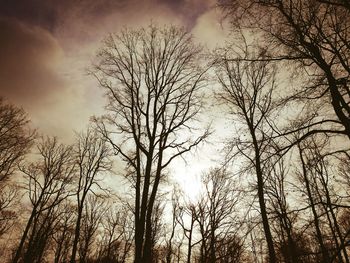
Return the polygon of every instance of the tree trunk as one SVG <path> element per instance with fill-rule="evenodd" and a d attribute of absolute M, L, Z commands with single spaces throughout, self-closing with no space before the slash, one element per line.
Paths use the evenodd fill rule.
<path fill-rule="evenodd" d="M 81 221 L 83 208 L 82 205 L 79 204 L 77 219 L 75 228 L 74 237 L 73 245 L 72 249 L 72 253 L 70 262 L 73 263 L 77 262 L 76 261 L 76 257 L 78 245 L 80 233 Z"/>
<path fill-rule="evenodd" d="M 20 259 L 24 244 L 24 243 L 26 239 L 32 223 L 34 219 L 36 212 L 36 208 L 34 207 L 29 219 L 27 223 L 26 227 L 22 236 L 21 239 L 20 243 L 16 251 L 16 253 L 12 261 L 12 263 L 17 263 L 19 260 Z"/>
<path fill-rule="evenodd" d="M 326 263 L 330 262 L 330 259 L 328 251 L 325 246 L 323 240 L 322 233 L 320 227 L 317 213 L 311 191 L 310 184 L 308 179 L 307 174 L 306 164 L 304 160 L 302 150 L 299 144 L 298 145 L 300 158 L 302 163 L 303 175 L 304 180 L 309 200 L 312 212 L 314 218 L 314 222 L 316 233 L 317 238 L 319 243 L 322 255 L 322 262 Z"/>
<path fill-rule="evenodd" d="M 276 255 L 274 247 L 273 240 L 269 224 L 266 207 L 264 193 L 264 183 L 263 172 L 261 166 L 260 152 L 256 136 L 254 131 L 252 125 L 250 125 L 250 131 L 252 138 L 254 147 L 255 157 L 255 169 L 257 178 L 258 190 L 258 196 L 260 209 L 265 236 L 268 248 L 269 258 L 269 262 L 272 263 L 276 263 L 277 261 Z"/>
<path fill-rule="evenodd" d="M 188 244 L 187 262 L 187 263 L 191 263 L 191 258 L 192 246 L 191 242 L 192 244 L 192 236 L 194 221 L 193 215 L 192 213 L 191 220 L 191 224 L 189 233 Z"/>

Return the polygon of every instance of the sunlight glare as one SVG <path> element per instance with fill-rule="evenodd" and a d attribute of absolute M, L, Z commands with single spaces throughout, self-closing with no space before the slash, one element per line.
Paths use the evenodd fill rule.
<path fill-rule="evenodd" d="M 181 161 L 179 160 L 174 163 L 174 175 L 173 173 L 174 180 L 179 186 L 183 194 L 181 197 L 186 202 L 194 203 L 198 200 L 203 189 L 203 186 L 201 181 L 201 177 L 202 173 L 206 171 L 210 166 L 210 162 L 203 163 L 197 162 L 196 158 L 191 159 L 192 166 L 186 165 Z"/>
<path fill-rule="evenodd" d="M 184 190 L 184 194 L 183 198 L 191 203 L 195 203 L 198 199 L 200 195 L 202 188 L 202 183 L 198 175 L 192 174 L 193 175 L 184 176 L 180 182 L 179 180 L 179 184 L 181 185 L 183 192 Z"/>

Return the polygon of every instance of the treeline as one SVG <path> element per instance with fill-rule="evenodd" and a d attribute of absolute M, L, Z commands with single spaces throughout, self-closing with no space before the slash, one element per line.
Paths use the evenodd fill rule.
<path fill-rule="evenodd" d="M 127 29 L 106 38 L 90 71 L 106 94 L 106 114 L 93 117 L 88 129 L 76 135 L 74 143 L 65 146 L 55 138 L 40 136 L 29 128 L 28 116 L 21 109 L 2 100 L 0 104 L 0 223 L 1 258 L 6 262 L 89 262 L 93 263 L 132 262 L 138 263 L 165 262 L 198 262 L 203 263 L 256 262 L 349 263 L 350 229 L 350 89 L 350 4 L 348 0 L 304 0 L 242 1 L 222 0 L 217 5 L 231 23 L 232 43 L 212 51 L 207 51 L 197 44 L 185 29 L 172 26 L 161 28 L 154 25 L 136 30 Z M 190 198 L 171 179 L 174 160 L 189 157 L 188 153 L 222 135 L 221 127 L 212 127 L 207 113 L 214 108 L 226 119 L 230 133 L 214 168 L 202 173 L 201 190 L 197 198 Z M 110 188 L 111 180 L 121 182 L 117 189 Z"/>

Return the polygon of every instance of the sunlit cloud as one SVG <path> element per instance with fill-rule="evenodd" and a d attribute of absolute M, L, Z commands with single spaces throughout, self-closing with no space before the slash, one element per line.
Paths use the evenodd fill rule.
<path fill-rule="evenodd" d="M 0 11 L 2 32 L 1 51 L 2 63 L 0 67 L 1 94 L 11 102 L 22 106 L 30 114 L 34 127 L 39 127 L 41 132 L 65 138 L 69 141 L 73 130 L 79 130 L 86 126 L 89 120 L 89 116 L 101 114 L 105 103 L 102 92 L 93 78 L 87 75 L 87 71 L 93 62 L 95 54 L 100 47 L 103 39 L 110 33 L 117 33 L 123 28 L 128 27 L 135 28 L 144 27 L 151 23 L 157 24 L 161 26 L 171 24 L 193 28 L 196 36 L 207 38 L 205 31 L 207 17 L 206 12 L 211 12 L 214 2 L 210 0 L 206 1 L 191 0 L 177 1 L 155 0 L 141 1 L 113 1 L 109 0 L 97 1 L 90 0 L 80 1 L 48 1 L 30 0 L 23 3 L 15 0 L 4 4 Z M 216 29 L 208 28 L 211 32 Z"/>

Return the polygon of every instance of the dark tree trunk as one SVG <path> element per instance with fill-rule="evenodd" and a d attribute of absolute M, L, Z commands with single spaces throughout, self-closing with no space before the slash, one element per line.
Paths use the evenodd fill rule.
<path fill-rule="evenodd" d="M 258 143 L 253 126 L 254 125 L 249 125 L 250 132 L 252 137 L 255 155 L 255 169 L 257 178 L 258 194 L 259 203 L 262 220 L 263 227 L 266 241 L 267 242 L 269 257 L 269 262 L 272 263 L 276 263 L 277 261 L 276 255 L 274 247 L 273 240 L 271 232 L 267 213 L 266 204 L 264 193 L 264 179 L 263 172 L 261 166 L 260 152 Z"/>
<path fill-rule="evenodd" d="M 311 190 L 310 183 L 307 175 L 307 171 L 306 164 L 303 157 L 303 153 L 301 148 L 298 144 L 300 159 L 302 163 L 303 175 L 303 177 L 307 193 L 310 204 L 314 220 L 313 219 L 316 232 L 317 239 L 319 243 L 322 255 L 322 262 L 326 263 L 331 262 L 329 254 L 327 249 L 325 246 L 323 239 L 322 233 L 320 227 L 318 216 L 315 205 Z"/>
<path fill-rule="evenodd" d="M 72 249 L 72 253 L 70 261 L 71 263 L 75 263 L 76 261 L 76 257 L 78 246 L 79 238 L 80 234 L 81 222 L 83 210 L 83 208 L 79 203 L 78 212 L 78 213 L 75 227 L 73 244 Z M 84 199 L 83 202 L 85 201 Z"/>

